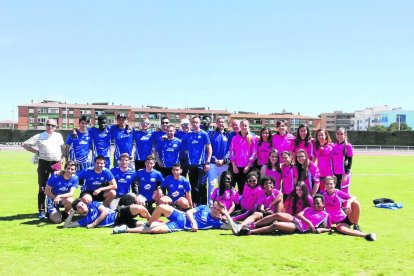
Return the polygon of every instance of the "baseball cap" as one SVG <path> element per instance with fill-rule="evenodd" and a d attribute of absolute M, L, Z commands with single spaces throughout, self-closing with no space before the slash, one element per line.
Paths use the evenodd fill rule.
<path fill-rule="evenodd" d="M 190 124 L 190 123 L 189 119 L 185 118 L 181 120 L 181 124 Z"/>
<path fill-rule="evenodd" d="M 117 119 L 120 118 L 127 118 L 128 116 L 124 113 L 120 113 L 117 115 Z"/>

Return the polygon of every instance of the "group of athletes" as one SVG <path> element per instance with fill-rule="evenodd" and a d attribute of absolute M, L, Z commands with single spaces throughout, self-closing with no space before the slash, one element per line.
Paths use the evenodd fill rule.
<path fill-rule="evenodd" d="M 38 196 L 39 218 L 48 219 L 54 223 L 64 222 L 64 227 L 93 227 L 114 226 L 113 233 L 166 233 L 185 230 L 194 231 L 201 229 L 231 229 L 235 235 L 249 235 L 267 233 L 283 233 L 304 232 L 319 233 L 332 231 L 332 224 L 339 233 L 362 237 L 370 241 L 376 240 L 376 233 L 364 233 L 359 227 L 360 204 L 356 198 L 349 194 L 353 153 L 352 145 L 347 141 L 346 132 L 343 128 L 337 129 L 334 143 L 326 129 L 318 129 L 313 139 L 307 125 L 301 123 L 295 135 L 288 132 L 288 126 L 284 120 L 277 121 L 275 134 L 265 126 L 257 136 L 249 130 L 249 120 L 235 120 L 231 122 L 232 131 L 227 131 L 224 117 L 217 117 L 215 130 L 210 127 L 211 117 L 207 116 L 181 120 L 181 127 L 178 131 L 169 121 L 168 117 L 162 117 L 160 128 L 151 132 L 149 119 L 142 119 L 139 130 L 127 124 L 127 115 L 122 113 L 117 116 L 117 123 L 108 127 L 106 115 L 98 116 L 98 127 L 89 127 L 90 120 L 86 115 L 79 118 L 79 128 L 73 130 L 64 141 L 61 135 L 55 131 L 57 121 L 50 119 L 46 122 L 47 130 L 22 143 L 24 148 L 38 155 Z M 110 162 L 111 142 L 115 145 L 112 166 Z M 63 171 L 59 166 L 62 156 L 66 161 Z M 81 192 L 79 198 L 73 198 L 79 185 Z M 80 214 L 80 219 L 74 220 L 75 213 Z M 141 216 L 145 221 L 135 219 Z M 167 222 L 160 219 L 164 216 Z"/>

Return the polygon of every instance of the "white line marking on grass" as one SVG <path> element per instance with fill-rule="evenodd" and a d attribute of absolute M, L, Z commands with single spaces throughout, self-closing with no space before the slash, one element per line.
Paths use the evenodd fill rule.
<path fill-rule="evenodd" d="M 357 173 L 352 173 L 352 176 L 414 176 L 414 173 L 382 173 L 363 173 L 355 174 Z"/>

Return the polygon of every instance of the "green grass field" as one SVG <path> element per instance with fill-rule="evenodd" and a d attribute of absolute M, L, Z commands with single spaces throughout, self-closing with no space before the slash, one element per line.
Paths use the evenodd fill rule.
<path fill-rule="evenodd" d="M 31 154 L 24 151 L 12 151 L 0 150 L 0 275 L 63 275 L 76 273 L 87 274 L 134 274 L 157 275 L 188 274 L 206 275 L 247 274 L 270 275 L 270 273 L 293 274 L 401 275 L 414 275 L 414 239 L 413 235 L 414 221 L 414 174 L 413 170 L 414 156 L 356 156 L 354 160 L 351 193 L 357 196 L 362 205 L 361 226 L 365 232 L 376 232 L 378 241 L 369 243 L 363 239 L 337 234 L 307 235 L 259 236 L 235 237 L 228 231 L 219 230 L 201 231 L 196 233 L 184 232 L 161 235 L 141 235 L 137 234 L 111 235 L 112 229 L 63 229 L 56 225 L 40 222 L 37 218 L 37 198 L 36 167 L 30 163 Z M 388 197 L 404 204 L 404 209 L 393 211 L 373 207 L 372 200 L 381 197 Z"/>

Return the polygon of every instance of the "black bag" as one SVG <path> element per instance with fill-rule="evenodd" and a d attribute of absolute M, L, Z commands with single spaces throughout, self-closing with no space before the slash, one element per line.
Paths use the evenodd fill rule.
<path fill-rule="evenodd" d="M 393 199 L 385 198 L 377 198 L 379 199 L 374 199 L 373 202 L 375 205 L 381 203 L 394 203 L 394 200 Z"/>

